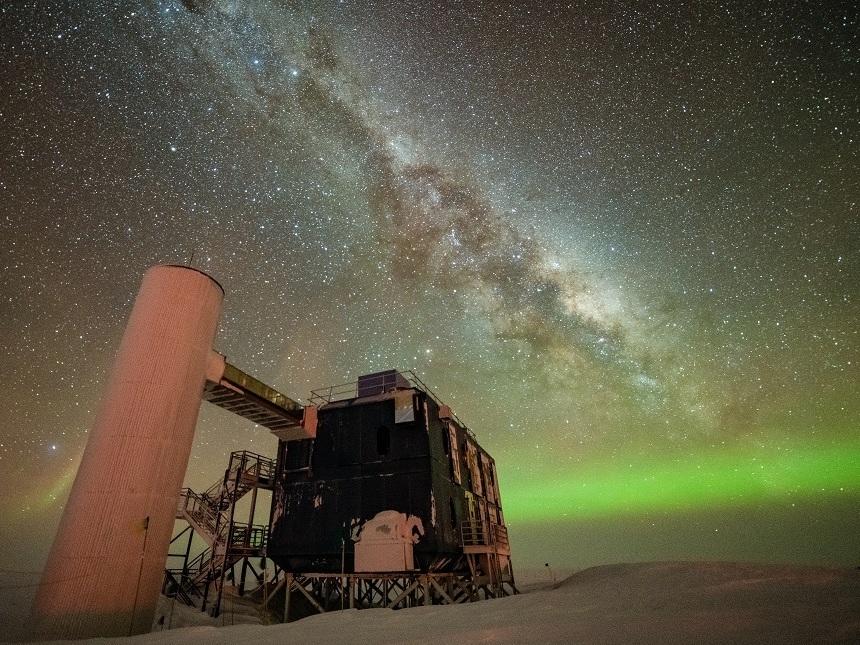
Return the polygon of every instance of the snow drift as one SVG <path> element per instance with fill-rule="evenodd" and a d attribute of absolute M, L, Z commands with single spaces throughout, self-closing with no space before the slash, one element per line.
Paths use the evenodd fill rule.
<path fill-rule="evenodd" d="M 670 562 L 598 566 L 577 573 L 555 584 L 532 585 L 532 590 L 518 596 L 463 605 L 422 607 L 395 611 L 383 609 L 327 613 L 284 625 L 239 625 L 231 627 L 199 626 L 163 631 L 126 639 L 99 639 L 89 642 L 141 645 L 153 643 L 254 645 L 270 642 L 329 643 L 361 642 L 394 643 L 448 642 L 453 643 L 521 643 L 525 642 L 572 643 L 860 643 L 860 570 L 813 567 L 699 562 Z"/>

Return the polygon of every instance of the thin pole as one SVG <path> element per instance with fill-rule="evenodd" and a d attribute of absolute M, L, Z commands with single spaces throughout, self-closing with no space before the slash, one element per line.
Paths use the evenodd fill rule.
<path fill-rule="evenodd" d="M 291 573 L 287 572 L 285 574 L 285 590 L 284 613 L 284 618 L 283 622 L 285 623 L 289 622 L 289 617 L 291 592 L 293 577 Z"/>
<path fill-rule="evenodd" d="M 255 510 L 256 509 L 257 495 L 260 472 L 260 463 L 258 459 L 255 468 L 255 478 L 254 485 L 251 491 L 251 500 L 248 523 L 248 530 L 246 534 L 246 547 L 252 546 L 250 542 L 253 533 Z M 246 579 L 246 571 L 248 560 L 247 555 L 243 560 L 241 571 L 239 589 L 238 589 L 240 597 L 244 594 Z"/>
<path fill-rule="evenodd" d="M 228 525 L 224 549 L 224 553 L 216 599 L 215 604 L 210 615 L 217 617 L 220 612 L 223 590 L 226 574 L 226 566 L 230 553 L 230 549 L 232 542 L 232 536 L 234 525 L 234 519 L 237 491 L 239 483 L 239 479 L 244 472 L 246 456 L 243 452 L 241 459 L 239 468 L 234 476 L 234 484 L 232 490 L 227 490 L 230 502 L 230 509 Z M 225 482 L 230 480 L 225 474 Z M 231 457 L 231 467 L 232 465 L 232 455 Z M 231 468 L 228 473 L 233 469 Z"/>
<path fill-rule="evenodd" d="M 187 578 L 189 574 L 188 565 L 194 532 L 192 529 L 189 533 L 188 541 L 187 542 L 184 556 L 182 574 L 180 580 L 180 588 Z M 189 524 L 189 530 L 191 527 Z"/>
<path fill-rule="evenodd" d="M 135 592 L 133 607 L 129 628 L 129 636 L 133 635 L 134 624 L 141 580 L 144 563 L 148 534 L 150 516 L 146 516 L 143 523 L 144 533 L 144 538 L 140 558 L 139 572 Z"/>
<path fill-rule="evenodd" d="M 172 628 L 172 619 L 176 602 L 176 595 L 174 595 L 172 599 L 170 613 L 168 618 L 167 627 L 168 630 Z"/>

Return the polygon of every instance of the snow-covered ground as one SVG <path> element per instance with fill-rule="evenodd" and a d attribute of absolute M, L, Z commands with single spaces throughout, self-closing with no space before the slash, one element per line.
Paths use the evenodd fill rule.
<path fill-rule="evenodd" d="M 708 562 L 671 562 L 598 566 L 582 571 L 551 585 L 548 571 L 522 586 L 530 591 L 518 596 L 464 605 L 423 607 L 394 611 L 387 609 L 334 612 L 283 625 L 192 626 L 123 639 L 98 639 L 88 642 L 139 645 L 154 643 L 254 645 L 277 642 L 310 643 L 477 643 L 481 642 L 504 643 L 860 643 L 860 571 L 852 569 Z M 241 607 L 228 607 L 220 622 L 254 621 L 254 617 Z M 212 621 L 198 612 L 174 608 L 173 625 L 187 620 Z"/>

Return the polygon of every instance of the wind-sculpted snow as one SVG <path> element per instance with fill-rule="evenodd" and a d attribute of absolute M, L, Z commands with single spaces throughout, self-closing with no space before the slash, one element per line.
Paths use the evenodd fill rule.
<path fill-rule="evenodd" d="M 385 609 L 337 612 L 316 616 L 285 625 L 187 628 L 113 641 L 137 645 L 149 643 L 256 645 L 263 642 L 318 643 L 561 643 L 781 643 L 860 643 L 860 572 L 848 569 L 711 562 L 663 562 L 657 563 L 608 565 L 590 568 L 552 585 L 545 583 L 532 592 L 513 597 L 464 605 L 424 607 L 395 611 Z"/>

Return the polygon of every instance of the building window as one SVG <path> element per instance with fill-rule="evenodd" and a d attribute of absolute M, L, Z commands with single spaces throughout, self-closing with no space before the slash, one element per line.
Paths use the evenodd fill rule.
<path fill-rule="evenodd" d="M 450 461 L 452 478 L 455 483 L 460 484 L 462 483 L 461 477 L 460 458 L 456 432 L 452 423 L 448 427 L 447 431 L 449 434 Z"/>
<path fill-rule="evenodd" d="M 446 427 L 441 433 L 443 445 L 444 454 L 449 456 L 450 452 L 450 439 L 448 431 Z"/>
<path fill-rule="evenodd" d="M 457 530 L 458 526 L 455 504 L 453 498 L 449 496 L 449 508 L 451 525 L 452 529 Z"/>
<path fill-rule="evenodd" d="M 286 467 L 286 471 L 296 471 L 308 469 L 311 465 L 311 461 L 313 453 L 313 439 L 302 440 L 286 442 L 287 450 L 285 457 Z"/>
<path fill-rule="evenodd" d="M 380 426 L 377 432 L 377 453 L 381 456 L 389 454 L 390 444 L 390 430 L 385 426 Z"/>

